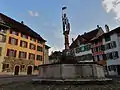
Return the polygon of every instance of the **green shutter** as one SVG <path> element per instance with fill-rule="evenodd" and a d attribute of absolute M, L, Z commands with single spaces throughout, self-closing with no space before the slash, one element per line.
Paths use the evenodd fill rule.
<path fill-rule="evenodd" d="M 113 47 L 116 47 L 117 46 L 115 41 L 113 41 Z"/>

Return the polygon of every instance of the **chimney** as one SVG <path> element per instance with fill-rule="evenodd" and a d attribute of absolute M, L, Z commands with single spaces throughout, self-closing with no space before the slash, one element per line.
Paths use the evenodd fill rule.
<path fill-rule="evenodd" d="M 109 27 L 106 23 L 105 28 L 107 34 L 110 30 L 109 31 Z"/>
<path fill-rule="evenodd" d="M 100 27 L 98 24 L 97 26 L 98 30 Z"/>
<path fill-rule="evenodd" d="M 72 42 L 74 42 L 74 38 L 72 38 Z"/>
<path fill-rule="evenodd" d="M 84 32 L 84 36 L 86 33 L 87 32 Z"/>
<path fill-rule="evenodd" d="M 24 24 L 23 20 L 22 22 L 21 20 L 21 24 Z"/>
<path fill-rule="evenodd" d="M 97 27 L 98 30 L 103 30 L 102 27 L 101 28 L 98 24 Z"/>

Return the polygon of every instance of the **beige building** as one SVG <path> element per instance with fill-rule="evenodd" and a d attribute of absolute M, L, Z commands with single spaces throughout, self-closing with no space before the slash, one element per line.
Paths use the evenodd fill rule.
<path fill-rule="evenodd" d="M 46 40 L 43 39 L 40 35 L 35 32 L 30 28 L 27 26 L 22 22 L 20 23 L 16 21 L 11 18 L 4 15 L 0 13 L 0 72 L 1 74 L 24 75 L 28 75 L 35 74 L 33 73 L 37 70 L 37 66 L 43 64 L 45 59 L 43 58 L 45 57 L 44 55 L 45 51 L 47 53 L 45 48 L 45 44 Z M 46 53 L 45 55 L 47 55 Z"/>

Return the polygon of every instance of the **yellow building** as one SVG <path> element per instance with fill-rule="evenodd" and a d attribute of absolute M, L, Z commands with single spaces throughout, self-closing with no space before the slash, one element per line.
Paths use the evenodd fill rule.
<path fill-rule="evenodd" d="M 23 22 L 20 23 L 0 13 L 0 73 L 3 74 L 23 75 L 27 75 L 34 74 L 34 72 L 37 68 L 37 66 L 43 64 L 44 62 L 45 41 L 46 42 L 42 37 L 27 26 L 23 24 Z"/>

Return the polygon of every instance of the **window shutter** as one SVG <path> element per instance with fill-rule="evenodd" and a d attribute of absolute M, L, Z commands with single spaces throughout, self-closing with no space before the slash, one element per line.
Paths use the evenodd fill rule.
<path fill-rule="evenodd" d="M 30 42 L 29 47 L 31 50 L 31 44 Z"/>
<path fill-rule="evenodd" d="M 18 45 L 18 39 L 16 39 L 16 45 Z"/>
<path fill-rule="evenodd" d="M 14 50 L 14 57 L 16 57 L 16 52 L 18 51 Z"/>
<path fill-rule="evenodd" d="M 10 49 L 7 49 L 7 55 L 5 56 L 9 56 Z"/>
<path fill-rule="evenodd" d="M 19 58 L 21 58 L 21 52 L 19 50 Z"/>
<path fill-rule="evenodd" d="M 27 52 L 25 52 L 25 59 L 27 55 Z"/>
<path fill-rule="evenodd" d="M 20 41 L 20 45 L 22 48 L 22 41 Z"/>
<path fill-rule="evenodd" d="M 11 37 L 9 37 L 9 44 L 11 44 Z"/>
<path fill-rule="evenodd" d="M 117 42 L 113 41 L 113 46 L 116 47 L 116 43 Z"/>

